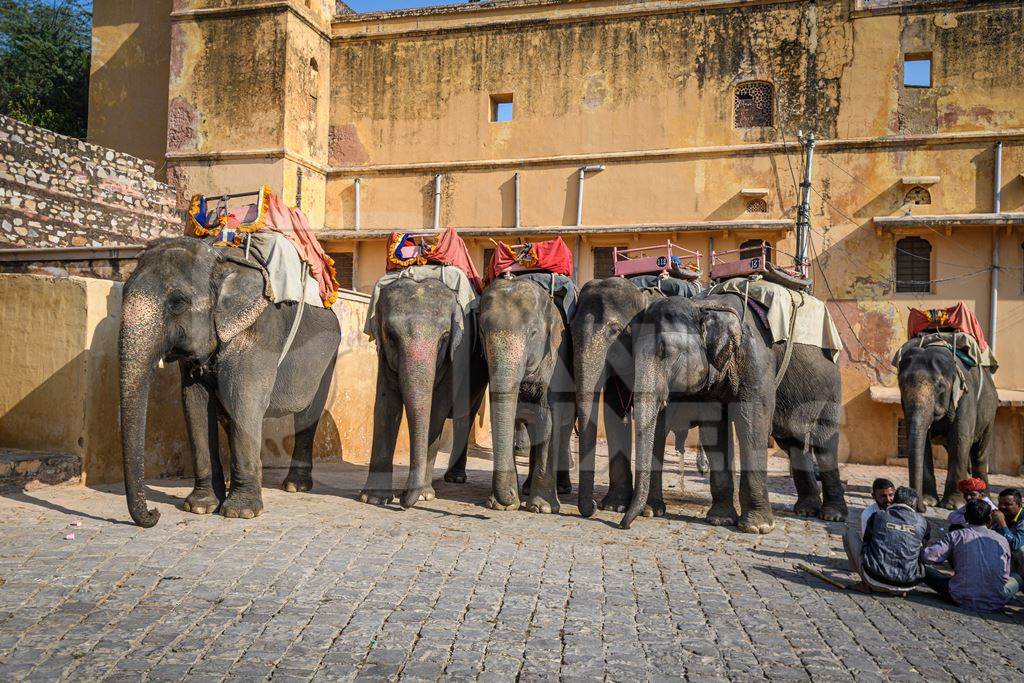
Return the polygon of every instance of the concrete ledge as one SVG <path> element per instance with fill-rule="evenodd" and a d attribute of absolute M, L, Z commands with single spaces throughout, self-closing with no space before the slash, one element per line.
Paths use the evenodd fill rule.
<path fill-rule="evenodd" d="M 879 385 L 872 385 L 870 388 L 870 396 L 872 401 L 878 403 L 891 404 L 895 404 L 899 405 L 901 403 L 899 387 L 887 387 Z M 1015 409 L 1024 407 L 1024 390 L 1012 389 L 997 389 L 1000 407 L 1007 407 Z"/>

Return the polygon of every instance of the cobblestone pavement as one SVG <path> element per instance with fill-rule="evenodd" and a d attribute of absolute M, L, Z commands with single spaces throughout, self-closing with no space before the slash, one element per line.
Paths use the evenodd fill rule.
<path fill-rule="evenodd" d="M 803 561 L 845 582 L 853 579 L 845 570 L 838 525 L 780 515 L 776 531 L 762 538 L 706 525 L 700 520 L 709 499 L 706 482 L 688 467 L 685 496 L 674 473 L 668 519 L 639 519 L 628 532 L 613 527 L 619 516 L 605 511 L 586 521 L 568 504 L 559 516 L 489 511 L 480 505 L 489 486 L 489 462 L 472 458 L 468 485 L 435 484 L 440 497 L 409 511 L 366 506 L 352 499 L 365 474 L 361 466 L 318 465 L 314 492 L 298 495 L 265 488 L 266 513 L 253 521 L 191 515 L 176 508 L 189 490 L 188 481 L 157 481 L 149 495 L 163 514 L 158 526 L 147 531 L 131 525 L 119 489 L 55 488 L 0 499 L 0 679 L 208 680 L 467 679 L 660 679 L 977 680 L 1024 676 L 1022 613 L 1018 602 L 999 615 L 976 615 L 945 605 L 921 589 L 905 600 L 842 591 L 793 567 Z M 847 466 L 844 470 L 853 509 L 864 507 L 869 482 L 881 470 Z M 781 508 L 793 500 L 784 462 L 774 462 L 773 501 Z M 266 472 L 268 485 L 284 476 L 277 470 Z"/>

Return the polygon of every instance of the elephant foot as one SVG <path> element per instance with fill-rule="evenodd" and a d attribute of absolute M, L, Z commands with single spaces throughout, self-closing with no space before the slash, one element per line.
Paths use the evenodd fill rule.
<path fill-rule="evenodd" d="M 557 472 L 557 485 L 556 490 L 559 495 L 568 495 L 572 493 L 572 485 L 569 473 L 567 472 Z"/>
<path fill-rule="evenodd" d="M 185 500 L 183 506 L 183 510 L 196 514 L 209 514 L 215 512 L 222 503 L 212 491 L 194 490 Z"/>
<path fill-rule="evenodd" d="M 731 505 L 713 505 L 707 513 L 705 518 L 708 523 L 714 526 L 733 526 L 737 524 L 738 519 L 738 515 L 734 507 Z"/>
<path fill-rule="evenodd" d="M 632 500 L 632 491 L 614 490 L 613 488 L 602 500 L 600 506 L 602 510 L 620 513 L 626 512 Z"/>
<path fill-rule="evenodd" d="M 845 503 L 839 504 L 825 503 L 818 514 L 819 518 L 825 521 L 834 522 L 841 522 L 845 521 L 848 515 L 848 510 Z"/>
<path fill-rule="evenodd" d="M 251 519 L 260 515 L 263 511 L 263 502 L 259 493 L 245 493 L 240 492 L 233 493 L 221 504 L 220 513 L 227 518 L 232 518 Z"/>
<path fill-rule="evenodd" d="M 527 511 L 535 513 L 548 514 L 558 513 L 560 508 L 559 503 L 550 501 L 538 495 L 534 495 L 528 498 L 525 505 Z"/>
<path fill-rule="evenodd" d="M 512 502 L 507 505 L 502 503 L 492 494 L 488 498 L 485 504 L 487 508 L 498 511 L 504 511 L 517 510 L 520 506 L 520 502 L 517 497 L 513 497 Z"/>
<path fill-rule="evenodd" d="M 936 495 L 929 494 L 925 494 L 920 497 L 919 502 L 927 507 L 934 507 L 938 505 L 938 499 Z"/>
<path fill-rule="evenodd" d="M 467 476 L 465 470 L 459 471 L 446 471 L 444 475 L 444 481 L 451 483 L 465 483 L 467 480 Z"/>
<path fill-rule="evenodd" d="M 305 469 L 291 468 L 288 473 L 282 484 L 282 489 L 288 492 L 303 492 L 311 490 L 312 486 L 312 481 L 311 470 Z"/>
<path fill-rule="evenodd" d="M 809 496 L 805 498 L 802 497 L 798 499 L 794 506 L 793 511 L 795 515 L 806 517 L 818 517 L 822 510 L 822 503 L 820 497 L 816 496 Z"/>
<path fill-rule="evenodd" d="M 389 505 L 394 499 L 394 495 L 393 491 L 364 489 L 360 494 L 359 498 L 360 502 L 378 506 Z"/>
<path fill-rule="evenodd" d="M 666 513 L 666 507 L 663 500 L 649 500 L 643 511 L 642 515 L 649 518 L 654 517 L 663 517 Z"/>
<path fill-rule="evenodd" d="M 592 497 L 587 499 L 579 499 L 577 503 L 580 515 L 587 518 L 591 517 L 595 510 L 595 502 Z"/>
<path fill-rule="evenodd" d="M 753 512 L 751 513 L 744 513 L 740 518 L 737 524 L 738 529 L 746 533 L 766 534 L 772 531 L 776 525 L 770 513 Z"/>
<path fill-rule="evenodd" d="M 400 503 L 404 509 L 412 508 L 418 501 L 428 501 L 433 500 L 436 496 L 435 492 L 431 485 L 423 488 L 408 490 L 403 493 Z"/>
<path fill-rule="evenodd" d="M 963 496 L 959 494 L 953 494 L 955 495 L 945 496 L 939 504 L 940 507 L 947 510 L 953 510 L 957 509 L 964 504 Z"/>

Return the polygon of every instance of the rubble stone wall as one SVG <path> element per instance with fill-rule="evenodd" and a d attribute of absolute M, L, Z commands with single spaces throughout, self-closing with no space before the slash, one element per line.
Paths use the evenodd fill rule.
<path fill-rule="evenodd" d="M 183 234 L 182 213 L 177 209 L 174 188 L 154 179 L 155 167 L 147 161 L 0 116 L 0 248 L 52 248 L 139 244 L 155 238 Z"/>

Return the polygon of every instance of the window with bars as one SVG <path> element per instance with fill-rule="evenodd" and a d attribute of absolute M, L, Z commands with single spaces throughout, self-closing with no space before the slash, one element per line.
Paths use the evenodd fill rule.
<path fill-rule="evenodd" d="M 772 127 L 773 123 L 773 86 L 769 83 L 761 81 L 752 81 L 738 84 L 735 91 L 734 126 L 738 128 Z"/>
<path fill-rule="evenodd" d="M 593 250 L 593 260 L 594 264 L 593 277 L 596 279 L 614 276 L 613 251 L 614 247 L 595 247 Z M 620 246 L 619 249 L 626 248 Z"/>
<path fill-rule="evenodd" d="M 335 252 L 328 254 L 333 260 L 335 267 L 336 275 L 339 285 L 343 289 L 354 290 L 354 260 L 352 252 Z"/>
<path fill-rule="evenodd" d="M 932 245 L 926 240 L 919 237 L 905 237 L 896 242 L 895 266 L 896 292 L 921 293 L 927 293 L 931 291 L 931 259 Z"/>
<path fill-rule="evenodd" d="M 905 197 L 905 204 L 924 205 L 931 204 L 931 198 L 928 190 L 920 186 L 915 186 L 908 191 Z"/>
<path fill-rule="evenodd" d="M 771 243 L 765 240 L 755 239 L 744 241 L 740 246 L 741 251 L 740 256 L 741 260 L 760 256 L 762 246 L 765 247 L 765 258 L 768 263 L 773 263 Z"/>

